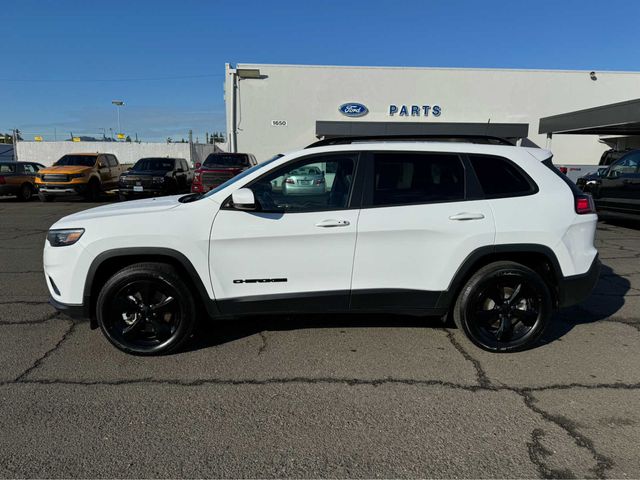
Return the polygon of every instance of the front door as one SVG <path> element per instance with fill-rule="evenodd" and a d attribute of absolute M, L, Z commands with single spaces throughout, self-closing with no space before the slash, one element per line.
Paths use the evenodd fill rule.
<path fill-rule="evenodd" d="M 295 160 L 264 175 L 247 186 L 253 190 L 260 211 L 241 211 L 228 206 L 222 208 L 215 218 L 210 243 L 210 265 L 213 288 L 221 313 L 279 312 L 344 310 L 348 308 L 353 259 L 359 210 L 351 206 L 355 204 L 351 199 L 359 154 L 351 153 L 315 155 Z"/>

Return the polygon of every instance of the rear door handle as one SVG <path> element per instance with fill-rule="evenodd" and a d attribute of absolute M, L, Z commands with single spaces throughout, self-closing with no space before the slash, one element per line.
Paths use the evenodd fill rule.
<path fill-rule="evenodd" d="M 328 219 L 320 222 L 315 225 L 318 227 L 327 228 L 338 227 L 342 227 L 349 226 L 350 222 L 346 220 L 338 220 Z"/>
<path fill-rule="evenodd" d="M 479 213 L 472 213 L 462 212 L 457 214 L 456 214 L 449 217 L 450 220 L 462 221 L 471 220 L 478 220 L 486 218 L 483 214 Z"/>

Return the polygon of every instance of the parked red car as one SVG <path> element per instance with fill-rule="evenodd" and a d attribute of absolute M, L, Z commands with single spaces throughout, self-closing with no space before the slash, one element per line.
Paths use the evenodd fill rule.
<path fill-rule="evenodd" d="M 205 193 L 258 163 L 254 155 L 245 153 L 213 153 L 208 156 L 202 165 L 196 163 L 196 168 L 191 190 L 192 192 Z"/>

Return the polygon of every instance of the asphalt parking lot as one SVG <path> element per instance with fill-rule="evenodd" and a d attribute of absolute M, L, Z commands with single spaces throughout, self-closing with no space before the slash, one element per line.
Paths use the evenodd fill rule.
<path fill-rule="evenodd" d="M 519 354 L 497 355 L 479 351 L 454 329 L 445 328 L 437 320 L 390 316 L 357 316 L 254 318 L 210 325 L 187 352 L 160 358 L 130 357 L 112 348 L 99 332 L 59 314 L 49 307 L 40 258 L 47 229 L 58 217 L 93 206 L 84 202 L 25 203 L 0 199 L 0 477 L 576 477 L 640 477 L 640 229 L 600 222 L 597 241 L 604 267 L 596 291 L 584 304 L 557 313 L 552 327 L 539 347 Z"/>

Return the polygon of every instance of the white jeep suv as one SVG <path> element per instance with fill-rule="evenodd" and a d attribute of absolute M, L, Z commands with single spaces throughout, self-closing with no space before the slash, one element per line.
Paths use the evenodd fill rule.
<path fill-rule="evenodd" d="M 385 312 L 417 315 L 450 315 L 473 343 L 490 351 L 516 351 L 535 345 L 549 322 L 553 309 L 575 304 L 587 296 L 597 280 L 599 267 L 594 242 L 597 218 L 592 201 L 552 166 L 550 151 L 484 142 L 327 141 L 256 165 L 204 195 L 175 196 L 108 205 L 67 216 L 51 226 L 44 250 L 44 270 L 53 306 L 71 316 L 89 319 L 93 328 L 99 327 L 111 343 L 125 352 L 147 355 L 176 351 L 191 335 L 197 319 L 205 314 L 213 320 L 249 314 L 360 312 Z M 312 167 L 315 176 L 291 175 Z M 286 187 L 300 187 L 296 195 L 286 195 Z"/>

